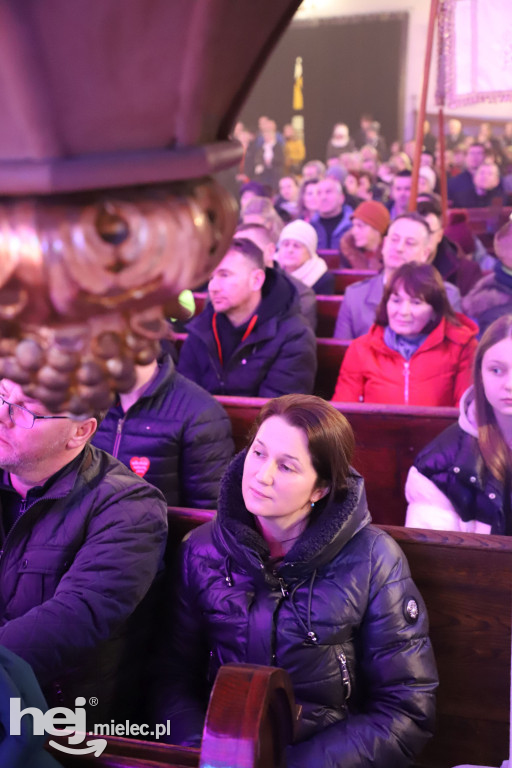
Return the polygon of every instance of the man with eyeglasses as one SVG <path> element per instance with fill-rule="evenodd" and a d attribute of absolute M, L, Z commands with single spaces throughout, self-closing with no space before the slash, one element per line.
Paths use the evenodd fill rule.
<path fill-rule="evenodd" d="M 166 539 L 166 507 L 162 494 L 106 453 L 90 445 L 99 416 L 76 419 L 64 414 L 52 414 L 38 401 L 26 396 L 19 385 L 6 379 L 0 380 L 0 643 L 30 663 L 51 707 L 61 705 L 74 708 L 76 696 L 96 697 L 99 703 L 94 710 L 98 717 L 112 717 L 128 712 L 137 690 L 145 640 L 145 623 L 153 598 L 150 588 L 161 565 Z"/>
<path fill-rule="evenodd" d="M 400 215 L 391 222 L 382 246 L 383 270 L 373 277 L 347 286 L 338 315 L 334 334 L 335 338 L 351 340 L 367 333 L 374 322 L 377 308 L 383 296 L 384 286 L 395 270 L 404 263 L 414 261 L 425 263 L 429 261 L 431 249 L 431 231 L 425 219 L 415 212 Z M 461 311 L 461 298 L 458 289 L 450 283 L 445 283 L 447 297 L 455 311 Z"/>

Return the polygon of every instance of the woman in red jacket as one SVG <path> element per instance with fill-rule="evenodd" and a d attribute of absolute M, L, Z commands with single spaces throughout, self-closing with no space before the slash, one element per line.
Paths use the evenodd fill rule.
<path fill-rule="evenodd" d="M 385 289 L 383 298 L 376 314 L 376 321 L 367 334 L 352 341 L 342 363 L 333 400 L 341 401 L 434 406 L 457 406 L 462 394 L 471 382 L 471 367 L 476 344 L 477 325 L 463 315 L 454 313 L 447 299 L 441 276 L 432 265 L 409 262 L 396 270 Z"/>

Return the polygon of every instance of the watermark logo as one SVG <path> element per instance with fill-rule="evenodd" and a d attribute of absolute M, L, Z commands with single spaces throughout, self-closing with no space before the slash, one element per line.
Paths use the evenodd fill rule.
<path fill-rule="evenodd" d="M 64 707 L 57 707 L 50 709 L 45 712 L 35 707 L 29 707 L 21 710 L 21 698 L 10 698 L 10 735 L 21 735 L 21 722 L 23 717 L 32 717 L 34 735 L 42 735 L 47 734 L 52 736 L 67 737 L 69 746 L 52 740 L 48 743 L 56 749 L 71 754 L 94 754 L 97 758 L 102 754 L 107 745 L 106 739 L 91 739 L 87 741 L 84 747 L 77 747 L 87 739 L 86 712 L 84 708 L 86 701 L 84 697 L 76 697 L 75 702 L 75 710 Z"/>
<path fill-rule="evenodd" d="M 99 757 L 107 746 L 107 740 L 96 736 L 116 736 L 153 738 L 157 741 L 165 735 L 170 736 L 170 720 L 165 724 L 158 723 L 152 727 L 147 724 L 132 723 L 128 720 L 122 723 L 94 723 L 93 730 L 87 731 L 85 705 L 87 700 L 83 697 L 76 697 L 74 710 L 64 707 L 55 707 L 44 712 L 36 707 L 28 707 L 22 710 L 20 698 L 10 698 L 10 735 L 21 735 L 21 722 L 24 717 L 32 717 L 34 735 L 47 735 L 67 739 L 67 745 L 59 741 L 50 740 L 49 744 L 54 748 L 68 754 L 83 755 L 89 754 Z M 95 696 L 88 701 L 93 707 L 99 703 Z"/>

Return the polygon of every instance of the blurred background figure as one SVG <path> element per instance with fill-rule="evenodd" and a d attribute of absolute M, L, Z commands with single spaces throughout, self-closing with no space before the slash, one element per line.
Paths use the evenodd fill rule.
<path fill-rule="evenodd" d="M 342 237 L 340 243 L 340 251 L 344 259 L 344 266 L 351 267 L 355 269 L 371 269 L 380 270 L 382 266 L 382 243 L 390 222 L 389 212 L 383 204 L 376 201 L 364 201 L 357 206 L 352 215 L 352 227 Z"/>
<path fill-rule="evenodd" d="M 332 134 L 327 144 L 326 153 L 326 162 L 328 163 L 329 159 L 335 157 L 339 157 L 339 155 L 348 152 L 352 152 L 355 148 L 355 143 L 353 139 L 351 139 L 348 126 L 343 123 L 338 123 L 334 126 Z"/>
<path fill-rule="evenodd" d="M 300 174 L 302 165 L 306 156 L 306 151 L 303 139 L 299 137 L 293 125 L 290 123 L 283 126 L 284 148 L 284 169 L 285 173 L 296 175 Z"/>
<path fill-rule="evenodd" d="M 463 300 L 463 310 L 478 323 L 482 334 L 494 320 L 503 315 L 512 313 L 512 221 L 510 220 L 494 235 L 494 250 L 498 260 L 492 272 L 482 277 Z"/>
<path fill-rule="evenodd" d="M 279 181 L 279 191 L 274 201 L 274 207 L 284 222 L 288 222 L 298 217 L 298 208 L 299 186 L 297 180 L 292 176 L 283 176 Z"/>
<path fill-rule="evenodd" d="M 319 160 L 310 160 L 303 165 L 302 172 L 302 180 L 314 179 L 319 180 L 325 176 L 326 168 L 325 164 Z"/>
<path fill-rule="evenodd" d="M 298 203 L 298 218 L 303 220 L 309 222 L 314 214 L 318 211 L 318 187 L 319 179 L 311 178 L 303 181 L 300 189 Z"/>
<path fill-rule="evenodd" d="M 253 197 L 241 208 L 241 222 L 248 224 L 260 224 L 266 227 L 276 242 L 284 225 L 283 221 L 275 209 L 271 199 L 264 197 Z"/>
<path fill-rule="evenodd" d="M 460 120 L 453 118 L 448 121 L 448 132 L 445 138 L 445 145 L 447 149 L 453 149 L 465 139 L 465 135 L 462 129 L 462 124 Z"/>

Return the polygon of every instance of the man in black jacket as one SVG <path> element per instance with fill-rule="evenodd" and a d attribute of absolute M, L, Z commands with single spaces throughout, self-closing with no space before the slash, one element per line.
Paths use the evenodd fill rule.
<path fill-rule="evenodd" d="M 120 395 L 117 402 L 108 412 L 94 435 L 93 444 L 112 454 L 139 475 L 163 492 L 168 506 L 179 506 L 216 509 L 219 482 L 234 453 L 230 420 L 221 405 L 205 390 L 176 372 L 170 356 L 165 356 L 149 365 L 136 367 L 137 382 L 131 391 Z"/>
<path fill-rule="evenodd" d="M 309 393 L 313 391 L 316 369 L 316 338 L 300 311 L 298 296 L 295 288 L 283 275 L 272 269 L 265 270 L 262 250 L 246 238 L 233 240 L 226 255 L 214 271 L 209 283 L 210 302 L 200 315 L 192 320 L 187 327 L 189 334 L 180 353 L 178 371 L 214 394 L 273 397 L 289 393 Z"/>
<path fill-rule="evenodd" d="M 0 643 L 30 663 L 50 705 L 75 707 L 75 697 L 96 698 L 98 721 L 129 712 L 141 690 L 141 664 L 145 658 L 147 615 L 140 616 L 151 600 L 148 593 L 163 559 L 167 530 L 166 505 L 159 492 L 104 452 L 88 445 L 98 420 L 92 416 L 78 421 L 64 414 L 51 414 L 40 402 L 25 395 L 18 384 L 3 378 L 0 382 L 0 530 Z M 128 622 L 138 607 L 138 620 Z"/>

